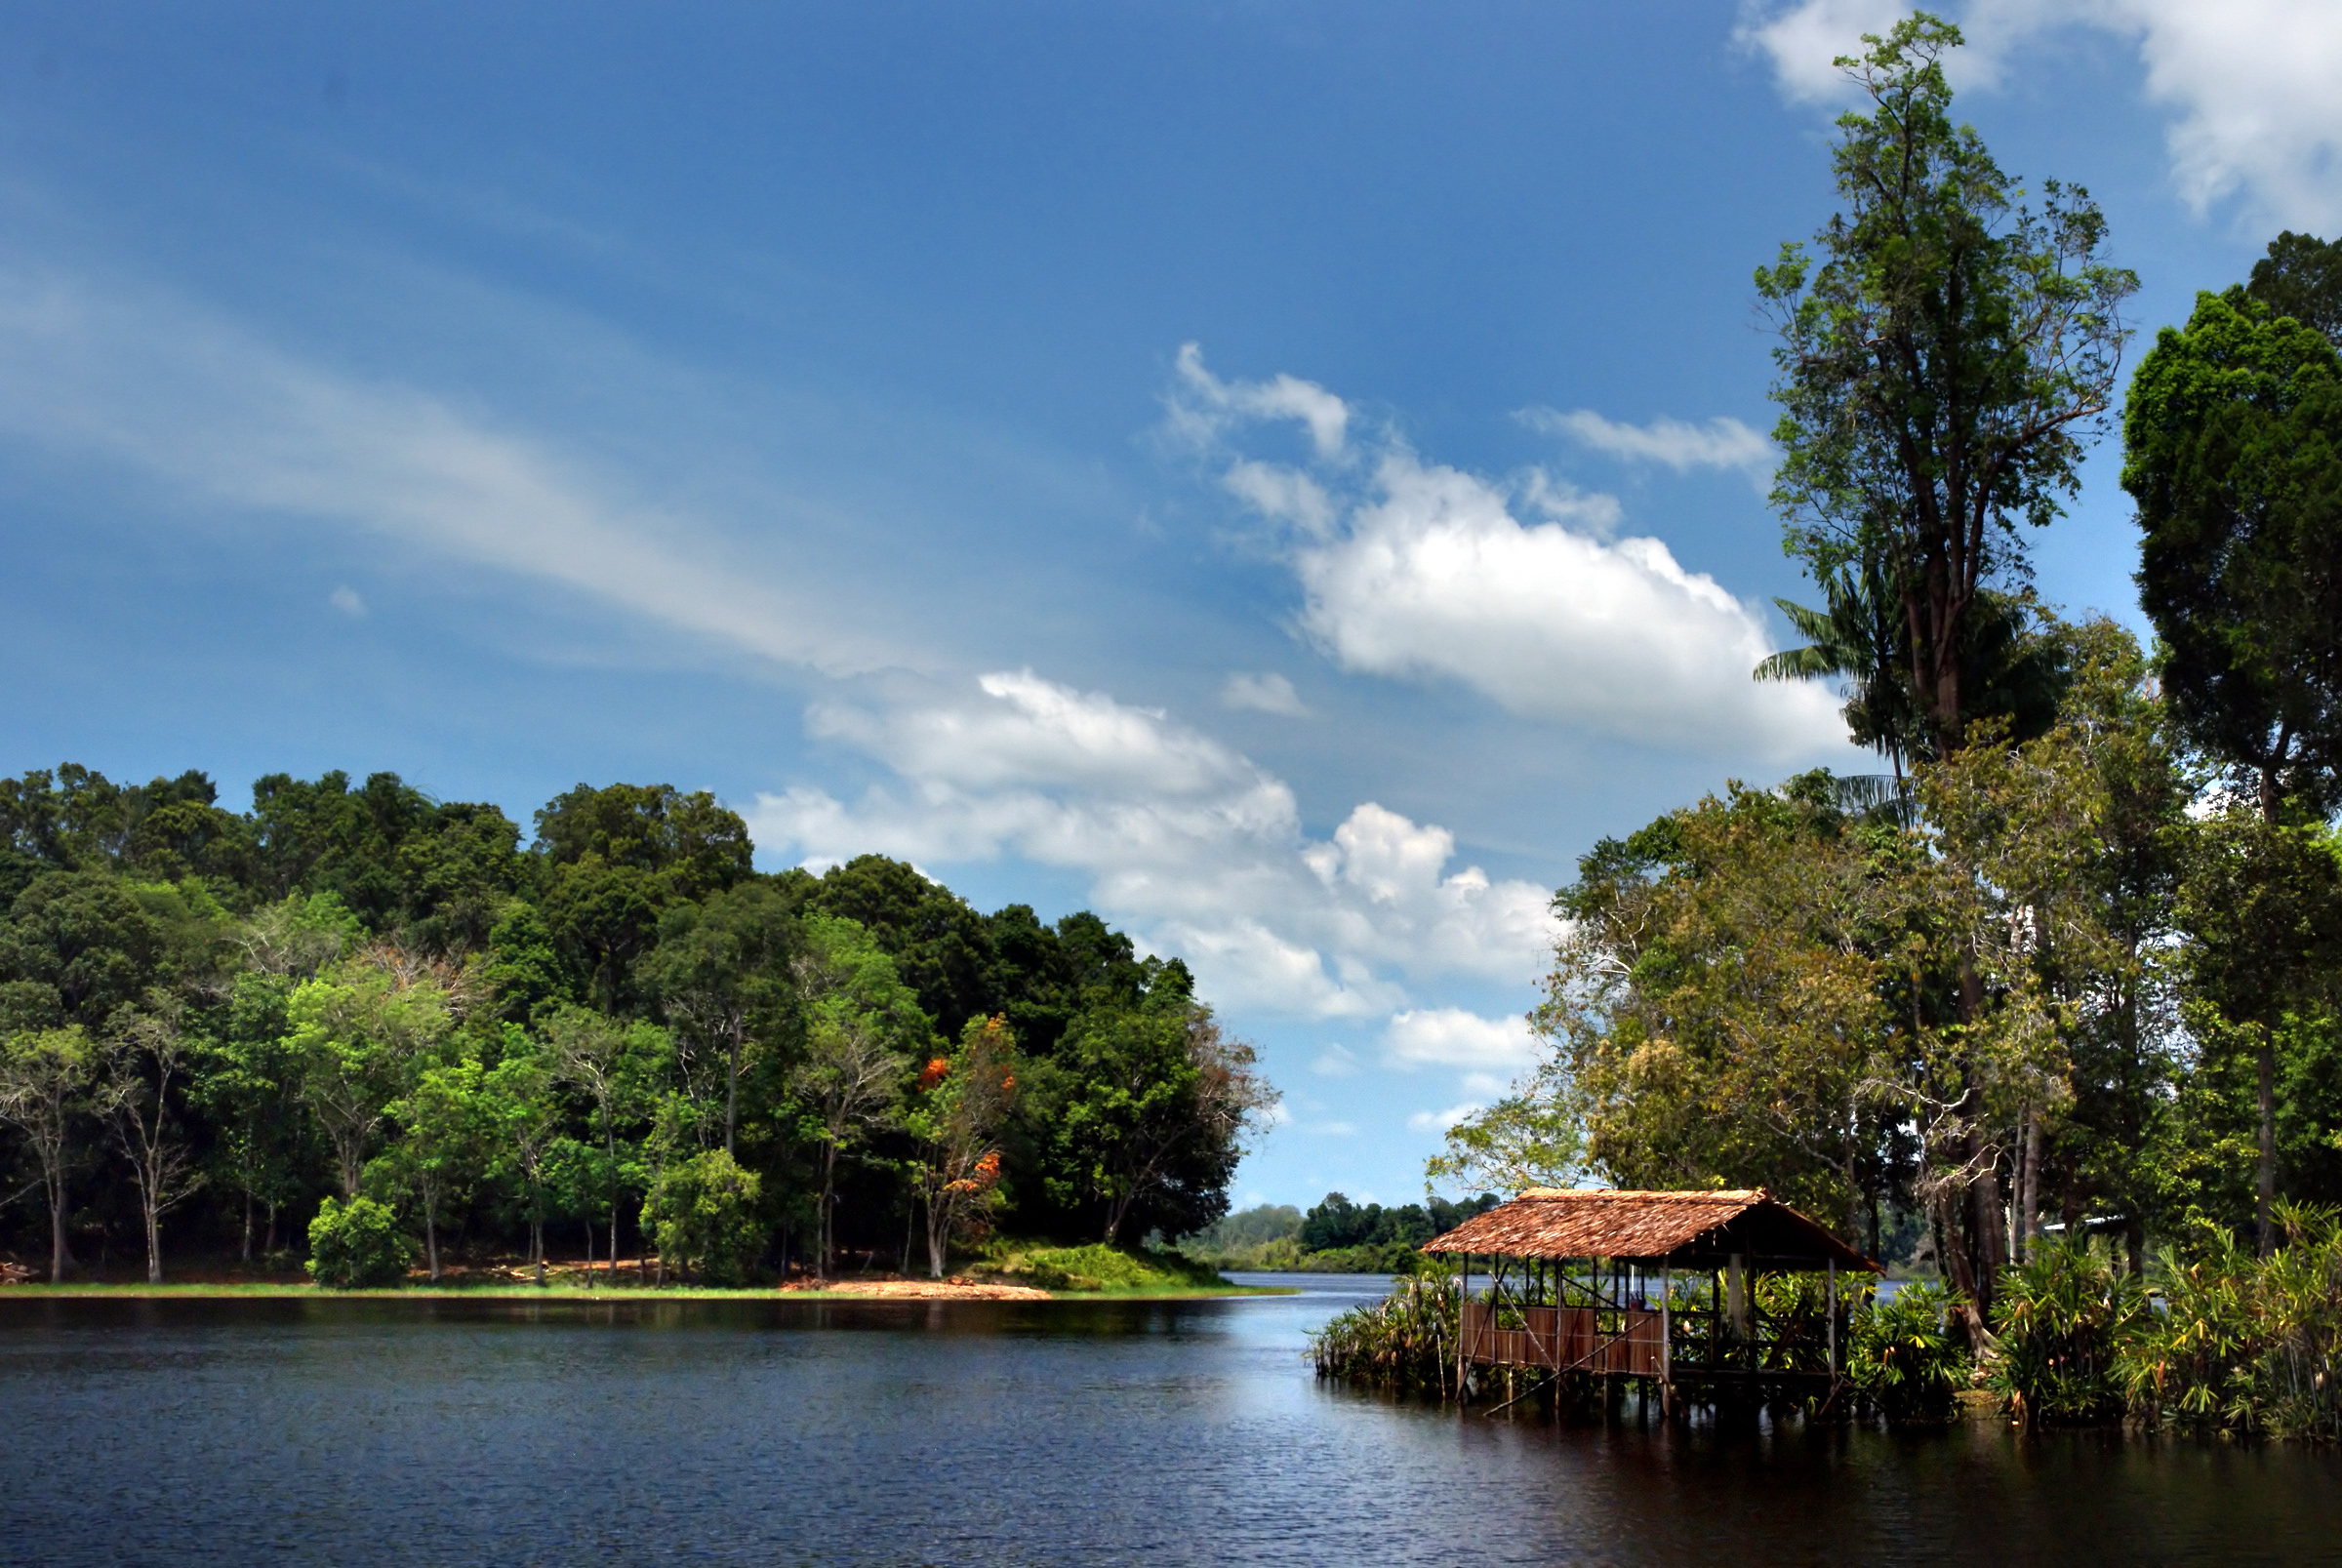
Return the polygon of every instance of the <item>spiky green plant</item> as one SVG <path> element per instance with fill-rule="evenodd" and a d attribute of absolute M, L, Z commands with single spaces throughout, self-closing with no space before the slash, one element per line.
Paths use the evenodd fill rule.
<path fill-rule="evenodd" d="M 1955 1414 L 1957 1392 L 1968 1380 L 1971 1364 L 1965 1340 L 1953 1321 L 1954 1297 L 1938 1282 L 1916 1282 L 1859 1305 L 1852 1317 L 1846 1371 L 1868 1407 L 1894 1425 L 1942 1424 Z"/>
<path fill-rule="evenodd" d="M 1396 1388 L 1446 1394 L 1453 1389 L 1460 1324 L 1460 1287 L 1453 1274 L 1400 1280 L 1387 1299 L 1344 1311 L 1311 1336 L 1309 1352 L 1319 1375 Z"/>
<path fill-rule="evenodd" d="M 2274 1211 L 2284 1242 L 2267 1259 L 2256 1258 L 2232 1232 L 2206 1224 L 2199 1226 L 2186 1253 L 2163 1251 L 2165 1309 L 2144 1320 L 2125 1342 L 2118 1368 L 2132 1408 L 2146 1421 L 2176 1429 L 2328 1441 L 2342 1440 L 2342 1210 L 2281 1202 Z"/>
<path fill-rule="evenodd" d="M 2117 1374 L 2118 1353 L 2151 1314 L 2146 1295 L 2136 1275 L 2117 1274 L 2110 1258 L 2078 1239 L 2042 1239 L 2026 1263 L 2003 1270 L 1992 1325 L 1999 1344 L 1987 1362 L 1987 1382 L 2012 1415 L 2031 1425 L 2082 1425 L 2120 1420 L 2125 1409 L 2124 1387 Z"/>

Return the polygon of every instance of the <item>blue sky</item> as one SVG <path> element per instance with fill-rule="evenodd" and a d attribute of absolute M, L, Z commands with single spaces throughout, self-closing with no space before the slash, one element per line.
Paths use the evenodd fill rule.
<path fill-rule="evenodd" d="M 1769 599 L 1801 591 L 1762 500 L 1768 365 L 1750 270 L 1828 217 L 1829 56 L 1892 10 L 1853 0 L 1789 6 L 1315 3 L 165 7 L 26 1 L 0 15 L 0 525 L 13 677 L 0 692 L 0 770 L 82 761 L 119 777 L 206 768 L 235 805 L 261 772 L 393 769 L 443 799 L 496 799 L 518 819 L 579 780 L 709 787 L 750 819 L 764 865 L 902 854 L 985 906 L 1096 907 L 1159 951 L 1182 953 L 1285 1092 L 1285 1116 L 1243 1168 L 1241 1198 L 1412 1197 L 1445 1116 L 1486 1100 L 1522 1066 L 1550 893 L 1590 844 L 1719 785 L 1848 758 L 1822 697 L 1742 679 L 1783 631 Z M 2308 0 L 1979 0 L 1960 104 L 2012 171 L 2085 182 L 2106 206 L 2143 332 L 2183 317 L 2194 290 L 2237 281 L 2280 224 L 2334 231 L 2342 19 Z M 2072 515 L 2038 541 L 2043 592 L 2136 621 L 2128 517 L 2104 450 Z"/>

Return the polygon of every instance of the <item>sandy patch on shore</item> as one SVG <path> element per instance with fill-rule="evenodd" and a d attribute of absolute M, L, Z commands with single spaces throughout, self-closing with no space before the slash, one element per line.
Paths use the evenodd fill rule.
<path fill-rule="evenodd" d="M 1021 1285 L 978 1282 L 956 1276 L 946 1280 L 834 1280 L 825 1287 L 810 1280 L 792 1280 L 780 1288 L 787 1294 L 820 1290 L 830 1295 L 874 1299 L 1020 1301 L 1052 1299 L 1047 1291 Z"/>

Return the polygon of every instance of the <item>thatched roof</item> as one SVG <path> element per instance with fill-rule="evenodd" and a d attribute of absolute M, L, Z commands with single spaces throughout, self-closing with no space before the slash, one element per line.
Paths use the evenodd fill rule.
<path fill-rule="evenodd" d="M 1491 1209 L 1423 1245 L 1423 1252 L 1446 1254 L 1482 1254 L 1548 1259 L 1608 1258 L 1649 1265 L 1665 1262 L 1679 1266 L 1716 1266 L 1736 1253 L 1754 1266 L 1818 1269 L 1833 1261 L 1847 1268 L 1873 1269 L 1877 1266 L 1807 1217 L 1770 1197 L 1763 1188 L 1693 1191 L 1531 1188 L 1514 1200 Z"/>

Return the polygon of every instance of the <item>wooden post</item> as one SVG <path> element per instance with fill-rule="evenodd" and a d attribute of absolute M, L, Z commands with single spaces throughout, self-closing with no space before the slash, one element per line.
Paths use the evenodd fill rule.
<path fill-rule="evenodd" d="M 1672 1375 L 1672 1266 L 1663 1260 L 1661 1274 L 1661 1306 L 1662 1352 L 1661 1359 L 1662 1412 L 1663 1420 L 1672 1419 L 1673 1411 Z"/>
<path fill-rule="evenodd" d="M 1828 1262 L 1827 1307 L 1828 1326 L 1829 1368 L 1834 1385 L 1838 1372 L 1837 1334 L 1837 1302 L 1835 1258 Z"/>
<path fill-rule="evenodd" d="M 1471 1254 L 1467 1251 L 1464 1256 L 1459 1287 L 1459 1317 L 1458 1357 L 1456 1387 L 1459 1411 L 1463 1408 L 1465 1393 L 1465 1381 L 1468 1373 L 1471 1327 L 1469 1323 L 1469 1306 L 1471 1271 Z"/>

